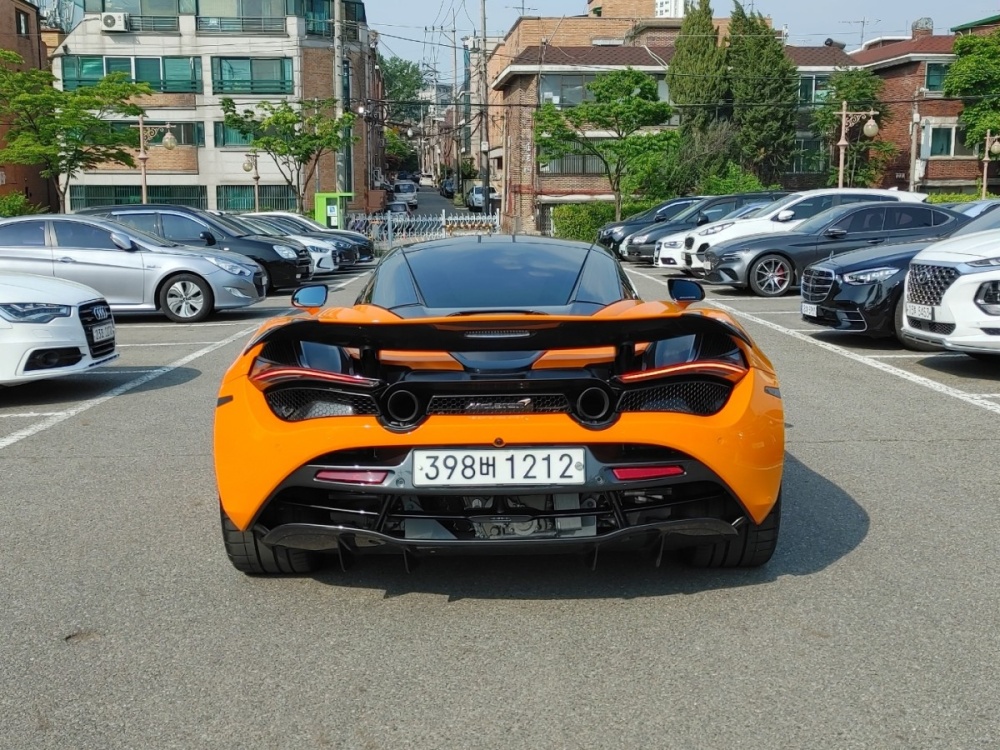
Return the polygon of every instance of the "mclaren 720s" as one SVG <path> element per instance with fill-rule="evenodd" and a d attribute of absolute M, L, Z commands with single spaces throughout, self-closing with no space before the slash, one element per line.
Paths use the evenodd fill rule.
<path fill-rule="evenodd" d="M 215 457 L 225 549 L 235 568 L 250 574 L 305 573 L 367 553 L 396 553 L 407 565 L 426 554 L 579 552 L 594 565 L 600 549 L 629 548 L 645 551 L 659 564 L 666 552 L 699 567 L 753 567 L 770 560 L 778 539 L 784 447 L 783 409 L 778 381 L 769 361 L 735 320 L 701 303 L 705 291 L 691 280 L 671 280 L 669 301 L 643 302 L 615 257 L 601 246 L 523 236 L 476 236 L 438 240 L 395 249 L 383 257 L 352 307 L 329 307 L 326 286 L 301 286 L 292 298 L 298 313 L 265 323 L 228 371 L 220 389 L 215 420 Z"/>

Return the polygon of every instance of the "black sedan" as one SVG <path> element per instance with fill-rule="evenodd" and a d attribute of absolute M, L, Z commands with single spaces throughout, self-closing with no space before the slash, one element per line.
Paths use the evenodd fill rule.
<path fill-rule="evenodd" d="M 705 196 L 689 196 L 670 199 L 642 212 L 630 216 L 620 221 L 608 223 L 601 228 L 598 233 L 598 243 L 616 252 L 620 252 L 622 240 L 640 230 L 672 219 L 684 210 L 703 200 Z"/>
<path fill-rule="evenodd" d="M 871 337 L 895 337 L 907 347 L 923 350 L 924 346 L 902 335 L 904 282 L 910 262 L 920 251 L 934 243 L 926 240 L 916 242 L 863 249 L 818 262 L 806 268 L 802 278 L 802 317 L 804 321 L 836 330 L 862 333 Z M 979 232 L 1000 229 L 1000 211 L 990 211 L 958 227 L 949 237 L 962 236 Z"/>
<path fill-rule="evenodd" d="M 706 257 L 711 267 L 705 279 L 707 283 L 750 289 L 757 297 L 781 297 L 799 283 L 806 267 L 824 258 L 829 258 L 866 247 L 922 239 L 937 239 L 948 235 L 969 221 L 968 217 L 950 210 L 925 205 L 881 203 L 851 204 L 832 208 L 804 222 L 791 232 L 752 236 L 721 243 L 707 251 Z"/>

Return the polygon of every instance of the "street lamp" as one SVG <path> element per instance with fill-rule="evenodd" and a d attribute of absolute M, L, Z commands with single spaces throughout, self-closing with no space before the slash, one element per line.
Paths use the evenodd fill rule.
<path fill-rule="evenodd" d="M 872 110 L 861 112 L 849 112 L 847 108 L 848 103 L 845 99 L 842 103 L 841 118 L 841 137 L 838 143 L 839 155 L 838 188 L 844 188 L 846 151 L 848 146 L 847 133 L 850 129 L 867 117 L 868 119 L 863 128 L 864 135 L 869 138 L 873 138 L 879 133 L 879 127 L 874 118 L 879 112 Z"/>
<path fill-rule="evenodd" d="M 160 144 L 168 151 L 175 149 L 178 144 L 177 140 L 172 131 L 172 125 L 168 123 L 164 126 L 147 126 L 141 113 L 138 117 L 138 124 L 130 127 L 138 128 L 139 140 L 139 152 L 137 156 L 140 163 L 141 187 L 141 204 L 148 204 L 147 170 L 148 148 L 151 140 L 161 132 L 165 133 Z"/>
<path fill-rule="evenodd" d="M 985 146 L 983 162 L 982 196 L 984 200 L 987 196 L 988 167 L 991 160 L 990 155 L 996 156 L 1000 155 L 1000 135 L 994 136 L 988 129 L 985 140 Z"/>
<path fill-rule="evenodd" d="M 253 174 L 252 178 L 254 183 L 254 212 L 260 212 L 260 206 L 259 185 L 260 177 L 258 169 L 258 155 L 256 151 L 251 151 L 247 155 L 242 167 L 245 172 Z"/>

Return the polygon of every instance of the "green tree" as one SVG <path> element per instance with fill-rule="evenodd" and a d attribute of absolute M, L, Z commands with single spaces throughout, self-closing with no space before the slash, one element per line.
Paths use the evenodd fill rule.
<path fill-rule="evenodd" d="M 835 156 L 829 178 L 829 185 L 837 185 L 839 160 L 836 156 L 837 144 L 840 140 L 842 121 L 841 112 L 842 102 L 847 101 L 848 111 L 856 112 L 872 110 L 879 112 L 874 118 L 881 128 L 890 118 L 890 113 L 881 98 L 884 81 L 870 70 L 862 69 L 843 69 L 836 72 L 830 77 L 829 88 L 830 93 L 825 102 L 815 109 L 813 115 L 813 130 L 822 137 Z M 863 125 L 868 120 L 864 119 L 848 130 L 845 164 L 845 186 L 874 187 L 880 184 L 889 165 L 893 160 L 898 150 L 894 144 L 878 139 L 870 139 L 863 134 Z"/>
<path fill-rule="evenodd" d="M 738 0 L 731 15 L 728 60 L 731 72 L 732 119 L 737 131 L 737 145 L 741 166 L 751 171 L 764 183 L 773 183 L 784 173 L 795 152 L 795 138 L 798 113 L 798 70 L 786 54 L 782 43 L 760 13 L 747 14 Z"/>
<path fill-rule="evenodd" d="M 417 169 L 418 161 L 415 149 L 393 128 L 385 128 L 385 144 L 386 166 L 389 171 L 412 170 Z"/>
<path fill-rule="evenodd" d="M 699 186 L 698 193 L 706 195 L 726 195 L 757 192 L 769 189 L 768 185 L 764 183 L 752 172 L 746 170 L 737 163 L 731 162 L 718 172 L 708 175 L 703 178 Z"/>
<path fill-rule="evenodd" d="M 390 121 L 395 122 L 418 121 L 421 117 L 422 105 L 417 103 L 419 94 L 427 82 L 427 76 L 418 64 L 395 56 L 386 58 L 379 55 L 379 65 L 385 88 L 385 97 L 388 101 L 388 116 Z"/>
<path fill-rule="evenodd" d="M 351 132 L 355 116 L 348 112 L 337 118 L 335 114 L 336 99 L 310 99 L 298 101 L 261 102 L 240 110 L 232 99 L 221 100 L 225 124 L 250 139 L 250 147 L 266 154 L 272 159 L 285 181 L 295 192 L 298 210 L 302 212 L 305 207 L 305 197 L 316 171 L 320 158 L 327 154 L 336 153 L 353 139 Z"/>
<path fill-rule="evenodd" d="M 1000 31 L 996 31 L 987 36 L 965 35 L 956 38 L 953 50 L 956 57 L 948 69 L 943 88 L 945 96 L 961 98 L 963 103 L 961 121 L 966 129 L 966 143 L 970 148 L 983 144 L 988 130 L 995 134 L 1000 133 L 1000 99 L 994 94 L 1000 90 Z"/>
<path fill-rule="evenodd" d="M 692 2 L 688 5 L 675 46 L 675 50 L 666 74 L 671 100 L 678 108 L 681 118 L 681 126 L 684 131 L 706 131 L 711 123 L 726 116 L 729 87 L 726 56 L 726 49 L 719 44 L 718 31 L 713 22 L 713 10 L 709 0 L 698 0 L 697 4 Z"/>
<path fill-rule="evenodd" d="M 551 103 L 545 104 L 535 115 L 535 137 L 539 152 L 539 162 L 543 163 L 572 154 L 581 154 L 596 157 L 602 165 L 614 198 L 616 220 L 621 218 L 623 180 L 633 166 L 649 158 L 650 154 L 665 151 L 676 134 L 657 129 L 669 121 L 671 106 L 659 100 L 656 80 L 643 72 L 627 69 L 600 75 L 587 86 L 594 99 L 570 108 L 560 109 Z M 594 132 L 606 133 L 605 137 L 591 137 Z"/>
<path fill-rule="evenodd" d="M 141 115 L 144 110 L 134 100 L 152 92 L 148 85 L 129 83 L 123 73 L 111 74 L 93 85 L 69 91 L 54 88 L 55 78 L 49 70 L 23 69 L 23 58 L 12 52 L 0 49 L 0 117 L 9 124 L 4 147 L 0 152 L 0 162 L 38 166 L 43 177 L 52 181 L 63 209 L 68 210 L 66 198 L 69 180 L 77 173 L 109 164 L 134 167 L 133 151 L 138 145 L 137 129 L 116 126 L 112 120 Z"/>
<path fill-rule="evenodd" d="M 640 160 L 627 176 L 625 194 L 639 194 L 664 200 L 674 196 L 701 192 L 701 187 L 711 176 L 723 173 L 729 163 L 739 161 L 736 146 L 736 134 L 731 122 L 723 120 L 710 124 L 704 132 L 693 130 L 684 130 L 673 139 L 666 150 Z"/>

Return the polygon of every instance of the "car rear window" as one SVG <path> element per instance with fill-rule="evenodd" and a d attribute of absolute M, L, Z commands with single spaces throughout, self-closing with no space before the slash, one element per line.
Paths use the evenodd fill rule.
<path fill-rule="evenodd" d="M 415 251 L 405 254 L 425 305 L 432 308 L 481 309 L 532 309 L 569 304 L 588 250 L 573 246 L 526 243 L 522 245 L 514 243 L 501 247 L 495 244 L 471 242 L 467 245 L 433 248 L 433 252 Z"/>

